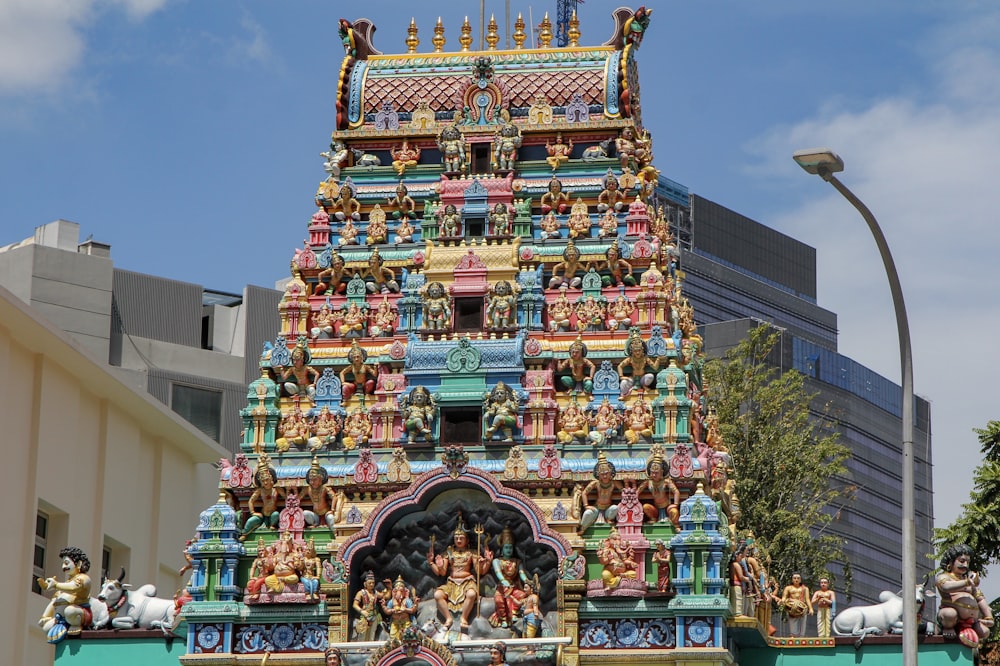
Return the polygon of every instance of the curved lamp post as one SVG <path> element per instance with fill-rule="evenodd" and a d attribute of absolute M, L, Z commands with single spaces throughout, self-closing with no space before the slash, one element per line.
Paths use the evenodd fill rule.
<path fill-rule="evenodd" d="M 908 323 L 902 291 L 897 271 L 884 235 L 871 210 L 833 175 L 844 170 L 844 164 L 841 158 L 827 148 L 795 151 L 793 158 L 807 173 L 818 175 L 829 183 L 855 207 L 867 223 L 874 237 L 886 271 L 893 301 L 897 325 L 900 351 L 902 391 L 901 417 L 902 423 L 902 584 L 903 606 L 903 666 L 916 666 L 917 662 L 915 552 L 914 509 L 913 386 L 912 355 Z"/>

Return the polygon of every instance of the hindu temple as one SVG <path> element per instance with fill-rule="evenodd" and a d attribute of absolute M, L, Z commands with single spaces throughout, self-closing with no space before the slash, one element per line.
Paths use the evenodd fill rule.
<path fill-rule="evenodd" d="M 575 14 L 565 27 L 565 46 L 554 45 L 556 29 L 547 15 L 537 28 L 537 49 L 525 44 L 532 27 L 518 16 L 509 49 L 501 49 L 497 21 L 489 21 L 482 50 L 473 50 L 473 28 L 466 18 L 457 44 L 446 44 L 440 19 L 429 41 L 411 22 L 403 53 L 384 54 L 376 47 L 372 21 L 339 21 L 345 54 L 335 75 L 335 119 L 318 189 L 304 188 L 303 245 L 289 248 L 290 273 L 279 305 L 281 327 L 260 354 L 260 377 L 248 387 L 241 454 L 222 465 L 218 501 L 202 513 L 187 549 L 191 574 L 179 620 L 182 664 L 507 664 L 589 666 L 647 659 L 676 664 L 770 663 L 777 650 L 791 662 L 824 656 L 854 661 L 831 637 L 769 637 L 771 603 L 756 604 L 731 590 L 730 571 L 740 506 L 728 476 L 731 460 L 704 395 L 704 346 L 684 293 L 685 271 L 666 211 L 682 202 L 654 164 L 652 136 L 643 125 L 638 57 L 653 11 L 622 9 L 591 31 L 609 34 L 605 42 L 584 47 Z M 898 643 L 868 646 L 869 655 L 899 653 Z M 952 642 L 948 659 L 968 660 L 968 650 Z M 766 588 L 765 570 L 748 570 Z"/>

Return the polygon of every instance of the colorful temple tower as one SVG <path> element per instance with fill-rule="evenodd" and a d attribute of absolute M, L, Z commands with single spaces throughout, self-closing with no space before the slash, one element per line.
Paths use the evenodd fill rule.
<path fill-rule="evenodd" d="M 249 386 L 242 455 L 222 473 L 220 503 L 206 511 L 189 550 L 194 565 L 185 662 L 282 653 L 379 665 L 417 658 L 436 664 L 490 660 L 490 646 L 505 641 L 505 661 L 567 664 L 607 663 L 677 648 L 700 663 L 728 663 L 725 622 L 731 613 L 726 576 L 734 498 L 726 496 L 726 454 L 707 438 L 701 375 L 703 347 L 682 289 L 684 276 L 667 222 L 656 200 L 651 136 L 642 123 L 636 58 L 651 12 L 617 9 L 611 38 L 601 46 L 580 47 L 578 21 L 569 23 L 567 47 L 555 48 L 548 18 L 539 27 L 540 48 L 526 49 L 524 20 L 515 23 L 514 50 L 499 50 L 496 23 L 489 23 L 486 51 L 470 51 L 472 27 L 464 23 L 459 52 L 445 52 L 441 23 L 434 29 L 434 53 L 417 53 L 417 27 L 411 24 L 405 55 L 383 55 L 371 41 L 375 26 L 366 20 L 339 23 L 345 51 L 336 89 L 336 124 L 304 245 L 294 252 L 280 307 L 281 328 L 260 357 L 261 377 Z"/>

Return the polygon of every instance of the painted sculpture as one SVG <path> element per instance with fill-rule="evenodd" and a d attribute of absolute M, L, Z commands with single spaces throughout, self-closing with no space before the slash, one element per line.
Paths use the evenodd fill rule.
<path fill-rule="evenodd" d="M 91 580 L 88 574 L 90 563 L 89 559 L 83 551 L 75 547 L 67 547 L 60 550 L 61 567 L 65 580 L 60 581 L 55 577 L 37 578 L 38 585 L 43 590 L 54 590 L 53 596 L 37 623 L 47 633 L 48 642 L 53 643 L 59 642 L 67 635 L 78 635 L 93 617 L 89 609 L 90 601 Z"/>
<path fill-rule="evenodd" d="M 994 622 L 990 606 L 979 586 L 979 574 L 969 569 L 972 551 L 968 545 L 960 544 L 946 549 L 942 556 L 940 564 L 941 572 L 936 575 L 935 584 L 940 596 L 940 609 L 937 616 L 944 638 L 953 638 L 957 636 L 962 643 L 970 647 L 977 647 L 989 634 Z"/>

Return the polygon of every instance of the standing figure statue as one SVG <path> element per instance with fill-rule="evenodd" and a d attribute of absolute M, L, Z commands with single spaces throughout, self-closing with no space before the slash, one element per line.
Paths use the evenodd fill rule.
<path fill-rule="evenodd" d="M 461 230 L 461 214 L 457 209 L 455 205 L 449 203 L 439 210 L 440 221 L 439 226 L 439 237 L 450 238 L 459 237 Z"/>
<path fill-rule="evenodd" d="M 508 236 L 512 233 L 509 208 L 502 202 L 496 204 L 489 216 L 489 221 L 492 223 L 493 235 L 498 236 Z"/>
<path fill-rule="evenodd" d="M 614 503 L 615 494 L 620 493 L 623 487 L 622 483 L 615 479 L 616 473 L 615 466 L 608 460 L 604 451 L 600 451 L 593 472 L 594 480 L 588 483 L 582 493 L 582 500 L 585 505 L 581 515 L 578 532 L 581 534 L 596 522 L 603 522 L 614 523 L 617 517 L 618 505 Z M 590 503 L 592 494 L 595 500 Z"/>
<path fill-rule="evenodd" d="M 945 549 L 940 562 L 941 573 L 937 574 L 935 582 L 941 600 L 938 620 L 944 638 L 953 638 L 957 636 L 962 643 L 970 647 L 978 647 L 979 643 L 988 636 L 994 623 L 990 606 L 979 586 L 979 573 L 969 570 L 973 550 L 966 544 L 960 544 Z"/>
<path fill-rule="evenodd" d="M 812 615 L 814 612 L 808 587 L 803 584 L 801 574 L 795 572 L 792 576 L 792 583 L 784 587 L 779 603 L 786 610 L 788 617 L 789 635 L 793 637 L 803 637 L 805 633 L 807 615 Z"/>
<path fill-rule="evenodd" d="M 354 641 L 375 641 L 376 632 L 379 626 L 378 615 L 379 602 L 384 595 L 376 590 L 376 579 L 374 574 L 371 570 L 364 572 L 363 587 L 356 594 L 353 601 L 353 608 L 356 614 L 356 618 L 354 622 Z"/>
<path fill-rule="evenodd" d="M 652 556 L 653 563 L 657 565 L 657 591 L 662 592 L 666 592 L 670 591 L 671 585 L 671 553 L 662 539 L 658 539 L 655 543 L 655 550 Z"/>
<path fill-rule="evenodd" d="M 417 386 L 405 398 L 400 401 L 403 415 L 403 422 L 408 444 L 414 444 L 416 437 L 421 435 L 428 444 L 433 441 L 433 433 L 432 428 L 437 412 L 436 402 L 433 395 L 424 386 Z"/>
<path fill-rule="evenodd" d="M 812 595 L 811 601 L 816 611 L 816 616 L 817 636 L 821 638 L 830 638 L 831 632 L 832 619 L 836 612 L 836 593 L 829 587 L 829 579 L 824 577 L 819 580 L 819 587 Z"/>
<path fill-rule="evenodd" d="M 450 299 L 443 284 L 439 282 L 432 282 L 423 289 L 423 323 L 422 328 L 426 330 L 446 330 L 450 329 L 452 311 L 450 305 Z"/>
<path fill-rule="evenodd" d="M 500 546 L 499 556 L 493 559 L 492 569 L 497 581 L 497 587 L 494 595 L 495 607 L 495 612 L 489 619 L 492 627 L 513 628 L 515 620 L 521 616 L 521 608 L 526 595 L 523 586 L 528 580 L 528 576 L 520 559 L 515 556 L 514 550 L 515 540 L 512 532 L 508 526 L 502 532 L 499 540 Z"/>
<path fill-rule="evenodd" d="M 505 171 L 513 170 L 517 157 L 517 151 L 522 144 L 521 132 L 517 125 L 511 121 L 509 112 L 505 109 L 500 112 L 503 123 L 498 130 L 495 137 L 495 160 L 497 169 Z"/>
<path fill-rule="evenodd" d="M 513 390 L 501 381 L 486 396 L 484 405 L 485 421 L 489 424 L 486 429 L 485 441 L 490 441 L 497 431 L 502 432 L 505 437 L 504 442 L 513 442 L 513 430 L 517 426 L 518 416 L 518 400 Z"/>
<path fill-rule="evenodd" d="M 500 280 L 490 289 L 486 314 L 488 327 L 494 329 L 508 329 L 517 327 L 517 299 L 516 290 L 508 280 Z"/>
<path fill-rule="evenodd" d="M 68 547 L 60 550 L 61 567 L 66 580 L 60 582 L 54 577 L 36 579 L 41 590 L 55 590 L 55 594 L 38 621 L 38 625 L 47 633 L 49 643 L 57 643 L 67 635 L 79 635 L 85 626 L 89 625 L 91 620 L 90 601 L 91 580 L 87 573 L 90 568 L 90 560 L 80 548 Z"/>
<path fill-rule="evenodd" d="M 386 614 L 389 618 L 390 640 L 401 640 L 406 629 L 413 625 L 413 620 L 417 612 L 416 603 L 420 601 L 412 597 L 408 588 L 400 575 L 392 586 L 390 597 L 382 604 Z"/>
<path fill-rule="evenodd" d="M 481 553 L 468 550 L 468 539 L 461 513 L 459 513 L 456 527 L 453 533 L 453 544 L 442 554 L 435 554 L 433 539 L 427 556 L 427 560 L 434 575 L 447 577 L 446 582 L 435 590 L 434 595 L 440 616 L 445 619 L 444 629 L 449 630 L 454 623 L 453 613 L 461 611 L 461 629 L 468 629 L 478 605 L 480 576 L 488 572 L 492 556 L 488 548 Z"/>
<path fill-rule="evenodd" d="M 441 153 L 445 172 L 450 173 L 464 172 L 466 161 L 465 141 L 460 129 L 453 123 L 443 128 L 437 138 L 437 144 Z"/>

